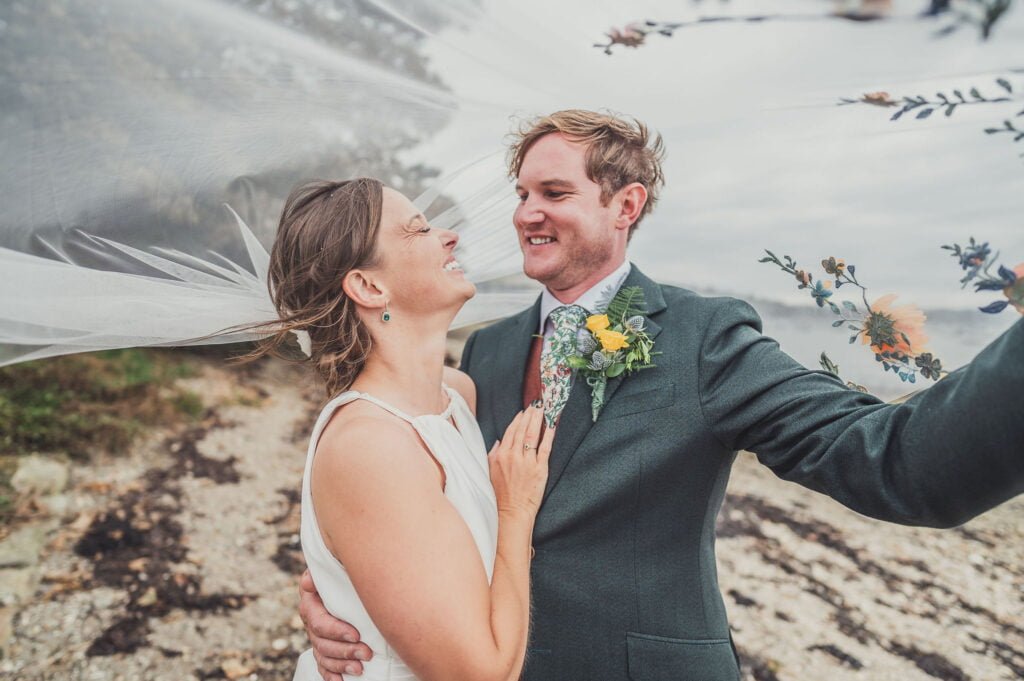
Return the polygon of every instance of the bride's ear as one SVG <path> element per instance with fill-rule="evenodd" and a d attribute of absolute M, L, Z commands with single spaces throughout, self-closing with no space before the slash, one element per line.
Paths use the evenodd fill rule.
<path fill-rule="evenodd" d="M 355 269 L 348 272 L 342 280 L 342 287 L 346 295 L 358 306 L 371 309 L 383 309 L 387 302 L 386 292 L 365 273 L 361 270 Z"/>

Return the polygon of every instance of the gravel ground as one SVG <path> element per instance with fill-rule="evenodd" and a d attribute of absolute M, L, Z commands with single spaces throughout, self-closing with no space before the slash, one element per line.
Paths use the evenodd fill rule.
<path fill-rule="evenodd" d="M 243 371 L 209 366 L 186 386 L 203 396 L 207 409 L 200 421 L 172 432 L 157 432 L 128 452 L 73 467 L 69 489 L 57 499 L 41 500 L 38 519 L 15 529 L 0 545 L 0 556 L 11 555 L 13 539 L 26 558 L 0 564 L 0 616 L 0 677 L 30 681 L 241 679 L 290 680 L 295 657 L 307 644 L 296 615 L 296 583 L 303 566 L 298 548 L 298 496 L 307 434 L 322 394 L 313 382 L 293 367 L 269 361 Z M 837 680 L 1024 679 L 1024 498 L 1018 498 L 956 530 L 905 528 L 863 518 L 822 496 L 778 480 L 749 455 L 740 454 L 719 523 L 720 580 L 747 679 L 789 681 L 826 678 Z"/>

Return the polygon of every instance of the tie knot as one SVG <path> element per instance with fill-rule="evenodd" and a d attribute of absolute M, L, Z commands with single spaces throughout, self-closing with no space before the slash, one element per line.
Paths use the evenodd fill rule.
<path fill-rule="evenodd" d="M 589 313 L 582 307 L 578 305 L 568 305 L 555 308 L 549 315 L 553 325 L 556 330 L 568 329 L 569 328 L 576 329 L 582 327 L 585 323 Z"/>

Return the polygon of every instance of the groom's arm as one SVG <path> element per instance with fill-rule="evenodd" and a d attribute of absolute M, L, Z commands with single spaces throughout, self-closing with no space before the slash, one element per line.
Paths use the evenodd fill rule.
<path fill-rule="evenodd" d="M 710 428 L 725 447 L 752 451 L 779 476 L 828 495 L 862 514 L 900 523 L 942 527 L 955 526 L 1024 491 L 1024 318 L 981 352 L 968 366 L 956 371 L 903 404 L 891 405 L 846 387 L 830 373 L 808 370 L 780 350 L 776 342 L 761 335 L 760 319 L 750 306 L 738 300 L 720 301 L 708 325 L 700 360 L 700 402 Z"/>
<path fill-rule="evenodd" d="M 361 662 L 370 660 L 374 654 L 367 645 L 361 642 L 358 630 L 349 623 L 334 618 L 327 610 L 318 593 L 308 570 L 300 578 L 300 601 L 299 612 L 312 647 L 319 672 L 325 681 L 343 681 L 342 674 L 353 676 L 361 675 L 363 670 Z"/>

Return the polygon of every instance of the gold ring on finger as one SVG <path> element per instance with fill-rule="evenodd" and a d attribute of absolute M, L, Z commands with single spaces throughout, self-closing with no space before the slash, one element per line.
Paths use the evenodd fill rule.
<path fill-rule="evenodd" d="M 528 451 L 535 448 L 533 444 L 528 443 L 524 443 L 523 447 L 525 451 Z"/>

